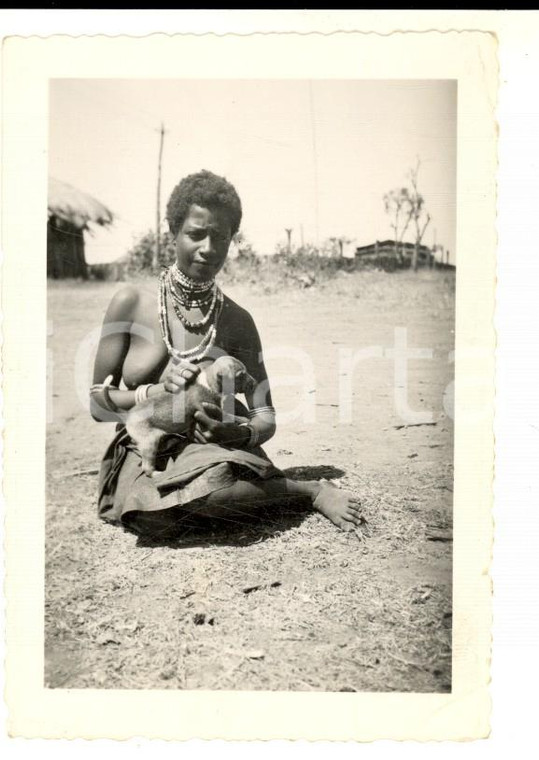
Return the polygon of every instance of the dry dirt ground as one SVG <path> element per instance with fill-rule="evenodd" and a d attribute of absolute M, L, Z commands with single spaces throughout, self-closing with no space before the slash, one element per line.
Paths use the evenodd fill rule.
<path fill-rule="evenodd" d="M 98 326 L 117 283 L 52 283 L 49 288 L 50 416 L 47 447 L 46 642 L 45 683 L 48 687 L 447 692 L 451 687 L 451 557 L 453 426 L 441 400 L 453 377 L 448 357 L 454 341 L 454 275 L 439 272 L 401 273 L 358 272 L 306 289 L 272 293 L 262 286 L 223 287 L 227 293 L 251 311 L 259 327 L 274 388 L 274 402 L 284 422 L 266 449 L 277 465 L 299 478 L 326 477 L 357 492 L 363 501 L 368 524 L 365 532 L 343 533 L 317 514 L 274 511 L 251 523 L 200 527 L 172 545 L 153 544 L 98 520 L 96 512 L 96 467 L 113 430 L 110 425 L 93 422 L 76 393 L 77 350 Z M 432 358 L 411 359 L 407 375 L 409 407 L 432 412 L 434 425 L 408 426 L 396 410 L 393 359 L 383 355 L 361 360 L 353 371 L 352 424 L 341 421 L 339 379 L 343 352 L 374 346 L 391 350 L 396 326 L 406 328 L 409 346 L 432 349 Z M 314 415 L 286 421 L 306 398 Z M 313 371 L 304 384 L 299 381 L 312 362 Z M 283 353 L 292 350 L 304 357 L 301 361 Z"/>

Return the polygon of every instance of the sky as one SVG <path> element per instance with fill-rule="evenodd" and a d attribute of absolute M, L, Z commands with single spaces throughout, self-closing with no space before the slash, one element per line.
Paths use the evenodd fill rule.
<path fill-rule="evenodd" d="M 160 123 L 166 127 L 162 165 L 161 216 L 164 221 L 167 200 L 174 187 L 184 175 L 204 169 L 226 176 L 236 187 L 243 204 L 242 230 L 259 254 L 273 253 L 277 243 L 286 241 L 285 228 L 292 228 L 292 242 L 320 244 L 329 237 L 349 238 L 348 254 L 356 247 L 392 237 L 390 219 L 384 211 L 383 196 L 389 190 L 407 184 L 406 174 L 420 158 L 419 186 L 432 219 L 422 242 L 431 245 L 435 241 L 450 251 L 450 261 L 455 262 L 456 212 L 456 82 L 449 80 L 137 80 L 56 79 L 50 85 L 49 174 L 94 196 L 115 213 L 114 227 L 87 235 L 86 256 L 89 263 L 112 261 L 125 254 L 134 240 L 156 224 L 157 175 Z M 411 231 L 404 238 L 414 240 Z"/>

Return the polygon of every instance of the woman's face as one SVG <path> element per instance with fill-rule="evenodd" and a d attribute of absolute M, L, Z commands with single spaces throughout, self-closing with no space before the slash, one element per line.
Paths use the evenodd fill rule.
<path fill-rule="evenodd" d="M 176 238 L 176 259 L 179 269 L 186 275 L 196 281 L 203 281 L 211 279 L 220 271 L 226 259 L 232 237 L 229 218 L 223 209 L 210 209 L 193 204 L 180 229 Z"/>

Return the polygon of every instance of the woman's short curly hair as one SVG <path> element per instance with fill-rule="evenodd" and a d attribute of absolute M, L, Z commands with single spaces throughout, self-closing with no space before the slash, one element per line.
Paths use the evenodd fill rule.
<path fill-rule="evenodd" d="M 239 196 L 233 185 L 224 178 L 206 170 L 201 170 L 182 179 L 172 192 L 167 205 L 167 219 L 171 233 L 176 237 L 193 203 L 206 208 L 218 208 L 224 210 L 229 217 L 232 235 L 238 231 L 242 216 L 242 208 Z"/>

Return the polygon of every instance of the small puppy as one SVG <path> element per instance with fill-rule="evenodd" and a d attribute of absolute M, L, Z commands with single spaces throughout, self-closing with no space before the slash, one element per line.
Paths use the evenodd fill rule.
<path fill-rule="evenodd" d="M 202 370 L 191 384 L 178 393 L 163 392 L 132 408 L 126 417 L 126 430 L 137 446 L 141 455 L 144 472 L 149 476 L 154 472 L 159 445 L 166 435 L 187 433 L 194 425 L 194 413 L 202 408 L 202 402 L 208 402 L 218 405 L 233 419 L 234 395 L 240 393 L 253 393 L 256 383 L 254 379 L 239 360 L 229 356 L 219 358 Z M 227 398 L 233 402 L 227 407 Z"/>

